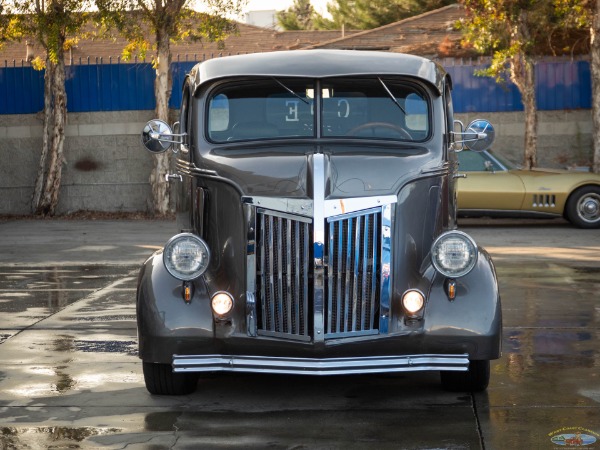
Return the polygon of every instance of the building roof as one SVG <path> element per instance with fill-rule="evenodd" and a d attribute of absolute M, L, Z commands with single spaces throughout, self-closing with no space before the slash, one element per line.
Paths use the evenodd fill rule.
<path fill-rule="evenodd" d="M 215 43 L 192 42 L 172 44 L 171 48 L 174 59 L 195 61 L 199 61 L 221 55 L 229 55 L 303 49 L 339 49 L 376 50 L 414 54 L 431 58 L 473 55 L 471 50 L 463 48 L 460 43 L 461 35 L 454 25 L 462 17 L 463 9 L 458 5 L 452 5 L 371 30 L 359 32 L 346 30 L 343 36 L 341 31 L 279 31 L 238 23 L 238 33 L 229 36 L 224 42 L 225 46 L 221 48 Z M 81 39 L 66 55 L 67 63 L 80 64 L 78 63 L 114 62 L 118 61 L 127 42 L 123 39 L 100 39 Z M 6 61 L 10 66 L 13 62 L 17 64 L 37 56 L 43 57 L 44 51 L 39 45 L 27 45 L 27 41 L 7 43 L 0 51 L 0 62 Z"/>
<path fill-rule="evenodd" d="M 374 29 L 356 33 L 342 38 L 337 38 L 330 41 L 323 41 L 309 48 L 328 48 L 366 50 L 374 50 L 415 54 L 432 58 L 439 58 L 451 56 L 470 56 L 474 54 L 473 50 L 462 46 L 461 41 L 461 32 L 457 30 L 455 25 L 464 15 L 464 10 L 459 4 L 454 4 L 442 8 L 396 22 Z"/>

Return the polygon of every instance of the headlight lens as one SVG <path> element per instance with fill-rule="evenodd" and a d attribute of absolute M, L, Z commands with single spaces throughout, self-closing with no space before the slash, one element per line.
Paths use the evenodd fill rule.
<path fill-rule="evenodd" d="M 163 258 L 164 265 L 169 273 L 176 278 L 185 281 L 196 279 L 205 272 L 208 267 L 210 257 L 210 253 L 207 244 L 201 239 L 195 235 L 190 233 L 181 233 L 170 239 L 164 247 Z"/>
<path fill-rule="evenodd" d="M 225 292 L 218 292 L 211 298 L 211 306 L 213 311 L 215 315 L 219 317 L 223 317 L 229 314 L 233 308 L 234 303 L 233 298 L 229 293 Z"/>
<path fill-rule="evenodd" d="M 477 261 L 478 252 L 477 247 L 472 238 L 465 233 L 458 231 L 449 231 L 439 236 L 433 244 L 431 252 L 432 258 L 432 262 L 437 271 L 443 275 L 450 278 L 456 278 L 461 277 L 469 273 L 474 267 Z"/>
<path fill-rule="evenodd" d="M 413 318 L 418 318 L 419 314 L 423 308 L 425 303 L 425 299 L 423 294 L 416 290 L 409 290 L 403 295 L 402 300 L 402 305 L 408 317 Z"/>

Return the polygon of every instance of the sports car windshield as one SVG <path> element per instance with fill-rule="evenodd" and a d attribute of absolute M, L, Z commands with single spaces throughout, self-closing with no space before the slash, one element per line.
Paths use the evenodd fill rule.
<path fill-rule="evenodd" d="M 431 126 L 430 104 L 424 91 L 416 85 L 399 79 L 387 78 L 338 78 L 321 81 L 293 78 L 273 78 L 229 83 L 214 91 L 208 100 L 207 123 L 207 136 L 210 141 L 219 143 L 252 140 L 291 138 L 318 138 L 377 139 L 416 142 L 427 140 Z M 315 120 L 320 114 L 320 121 Z"/>

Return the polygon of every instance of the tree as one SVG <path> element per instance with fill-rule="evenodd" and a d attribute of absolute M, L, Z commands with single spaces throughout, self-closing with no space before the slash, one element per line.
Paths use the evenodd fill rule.
<path fill-rule="evenodd" d="M 480 73 L 493 77 L 502 82 L 507 72 L 510 79 L 517 87 L 521 95 L 524 108 L 525 122 L 524 149 L 524 167 L 530 169 L 537 166 L 537 111 L 535 89 L 535 59 L 552 46 L 552 37 L 556 29 L 560 28 L 551 0 L 463 0 L 467 15 L 462 24 L 465 40 L 477 50 L 486 54 L 492 54 L 492 62 L 489 68 Z"/>
<path fill-rule="evenodd" d="M 309 30 L 314 28 L 313 22 L 313 18 L 316 14 L 313 7 L 310 2 L 310 0 L 294 0 L 293 5 L 287 10 L 277 12 L 277 20 L 280 26 L 285 30 L 291 31 L 292 30 Z"/>
<path fill-rule="evenodd" d="M 156 104 L 156 117 L 165 121 L 169 120 L 169 103 L 172 87 L 171 61 L 172 57 L 170 48 L 171 42 L 189 39 L 194 41 L 203 40 L 222 43 L 229 33 L 235 32 L 236 26 L 234 22 L 226 18 L 227 15 L 239 15 L 247 0 L 208 0 L 204 2 L 207 12 L 194 11 L 191 7 L 192 0 L 95 0 L 103 25 L 110 29 L 117 29 L 130 43 L 123 51 L 123 55 L 126 60 L 138 53 L 143 58 L 149 50 L 153 52 L 152 60 L 156 75 L 154 89 Z M 154 210 L 156 214 L 163 215 L 169 212 L 169 195 L 168 182 L 164 179 L 169 169 L 169 161 L 168 154 L 155 155 L 154 169 L 150 177 L 153 195 Z"/>
<path fill-rule="evenodd" d="M 592 111 L 593 133 L 593 173 L 600 173 L 600 0 L 555 0 L 558 15 L 564 27 L 568 29 L 585 29 L 589 30 L 590 45 L 590 63 L 592 83 Z"/>
<path fill-rule="evenodd" d="M 363 30 L 375 28 L 442 7 L 455 2 L 451 0 L 427 0 L 423 1 L 413 0 L 335 0 L 327 5 L 327 10 L 333 19 L 328 19 L 318 15 L 313 20 L 314 26 L 318 29 L 340 29 L 344 27 L 348 29 Z"/>
<path fill-rule="evenodd" d="M 31 62 L 34 68 L 40 70 L 45 69 L 44 80 L 44 114 L 42 146 L 32 201 L 32 213 L 42 215 L 54 215 L 58 204 L 62 173 L 64 140 L 67 115 L 67 97 L 65 89 L 65 72 L 64 53 L 76 40 L 87 20 L 87 12 L 92 5 L 86 0 L 13 0 L 6 10 L 11 15 L 3 34 L 4 39 L 20 39 L 24 37 L 35 39 L 45 50 L 45 59 L 37 58 Z"/>

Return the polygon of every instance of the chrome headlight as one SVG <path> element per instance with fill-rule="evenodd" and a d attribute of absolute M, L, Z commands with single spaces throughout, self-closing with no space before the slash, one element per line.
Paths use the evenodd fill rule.
<path fill-rule="evenodd" d="M 432 262 L 436 270 L 448 278 L 456 278 L 461 277 L 469 273 L 474 267 L 477 261 L 478 253 L 477 247 L 473 239 L 465 233 L 454 230 L 441 234 L 433 243 L 431 252 L 432 258 Z"/>
<path fill-rule="evenodd" d="M 185 281 L 196 279 L 204 273 L 208 267 L 210 259 L 210 253 L 207 244 L 201 239 L 195 235 L 190 233 L 181 233 L 171 238 L 164 247 L 163 258 L 164 265 L 169 273 L 176 278 Z"/>

